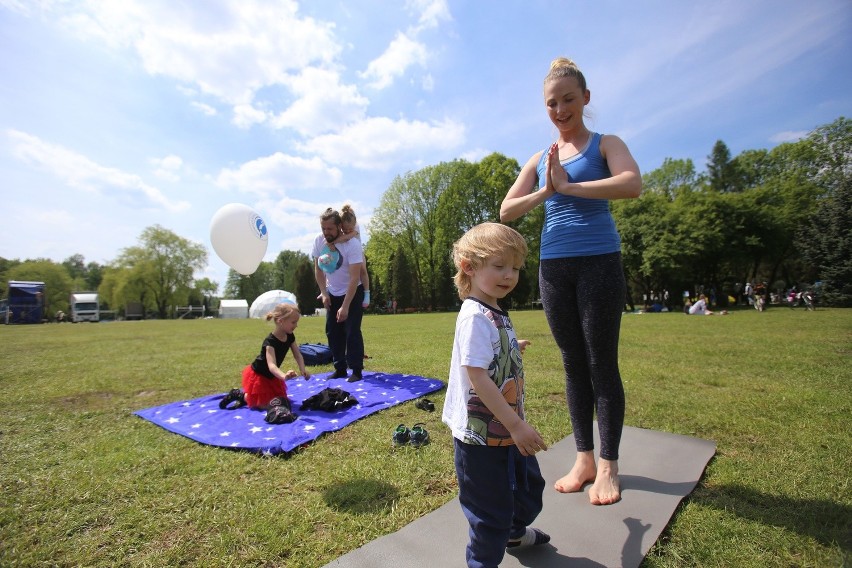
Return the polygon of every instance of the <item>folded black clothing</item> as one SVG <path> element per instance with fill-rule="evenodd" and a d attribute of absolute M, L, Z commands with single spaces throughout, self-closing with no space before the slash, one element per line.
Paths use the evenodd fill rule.
<path fill-rule="evenodd" d="M 297 415 L 292 413 L 289 407 L 282 405 L 277 405 L 269 408 L 264 419 L 267 423 L 274 424 L 284 424 L 291 423 L 297 419 Z"/>
<path fill-rule="evenodd" d="M 358 404 L 358 400 L 348 392 L 338 388 L 327 387 L 318 393 L 304 400 L 300 407 L 300 410 L 321 410 L 331 412 L 344 409 Z"/>

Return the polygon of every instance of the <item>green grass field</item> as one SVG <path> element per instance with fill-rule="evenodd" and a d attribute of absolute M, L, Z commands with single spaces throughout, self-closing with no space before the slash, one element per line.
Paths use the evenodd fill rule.
<path fill-rule="evenodd" d="M 0 566 L 258 566 L 317 567 L 433 510 L 455 496 L 451 437 L 438 412 L 428 414 L 409 402 L 371 416 L 321 439 L 290 458 L 270 458 L 200 445 L 131 415 L 143 408 L 227 390 L 238 385 L 241 368 L 253 358 L 271 325 L 261 320 L 194 320 L 0 326 L 0 379 L 4 409 L 0 417 Z M 762 314 L 747 309 L 722 317 L 687 317 L 681 314 L 628 314 L 623 318 L 620 360 L 627 396 L 627 425 L 715 440 L 718 449 L 697 489 L 685 500 L 642 567 L 729 566 L 761 567 L 846 566 L 852 559 L 852 390 L 852 310 L 822 309 L 814 313 L 775 307 Z M 447 380 L 455 313 L 367 316 L 363 324 L 370 370 L 411 373 Z M 525 355 L 528 418 L 551 444 L 570 434 L 560 359 L 541 310 L 512 313 L 519 337 L 533 340 Z M 397 424 L 425 421 L 433 442 L 420 450 L 391 447 L 391 433 Z M 321 318 L 302 318 L 296 337 L 302 342 L 325 342 Z M 431 397 L 441 409 L 444 390 Z"/>

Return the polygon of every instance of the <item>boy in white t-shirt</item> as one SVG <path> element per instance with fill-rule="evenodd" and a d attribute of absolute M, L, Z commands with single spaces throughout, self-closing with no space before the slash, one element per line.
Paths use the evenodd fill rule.
<path fill-rule="evenodd" d="M 453 245 L 453 257 L 456 268 L 455 283 L 463 303 L 457 319 L 449 378 L 442 419 L 452 429 L 460 505 L 470 525 L 470 541 L 465 555 L 470 568 L 498 567 L 507 549 L 550 542 L 549 535 L 529 526 L 541 511 L 544 480 L 534 453 L 548 448 L 540 434 L 524 420 L 524 375 L 521 354 L 529 341 L 518 341 L 508 313 L 498 307 L 497 302 L 514 289 L 527 253 L 526 241 L 517 231 L 495 222 L 474 226 Z"/>

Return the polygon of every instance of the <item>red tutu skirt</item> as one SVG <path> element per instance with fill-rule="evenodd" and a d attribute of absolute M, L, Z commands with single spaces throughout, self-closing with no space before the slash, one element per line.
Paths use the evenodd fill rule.
<path fill-rule="evenodd" d="M 248 406 L 252 408 L 265 408 L 271 400 L 276 397 L 287 397 L 287 390 L 285 381 L 277 378 L 269 378 L 255 372 L 251 365 L 247 365 L 242 372 L 242 388 L 245 394 L 245 399 Z"/>

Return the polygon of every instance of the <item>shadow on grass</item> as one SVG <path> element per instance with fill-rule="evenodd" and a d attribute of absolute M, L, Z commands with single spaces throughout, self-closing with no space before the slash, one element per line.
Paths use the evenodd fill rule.
<path fill-rule="evenodd" d="M 827 546 L 839 546 L 847 552 L 852 548 L 852 507 L 836 502 L 814 498 L 793 498 L 788 496 L 767 494 L 741 485 L 731 484 L 710 488 L 705 487 L 696 502 L 733 512 L 740 517 L 769 525 L 783 528 L 812 538 Z"/>
<path fill-rule="evenodd" d="M 374 514 L 383 509 L 388 509 L 399 496 L 398 490 L 390 484 L 376 480 L 354 479 L 327 487 L 323 492 L 323 499 L 330 508 L 340 511 L 345 511 L 355 514 Z"/>

